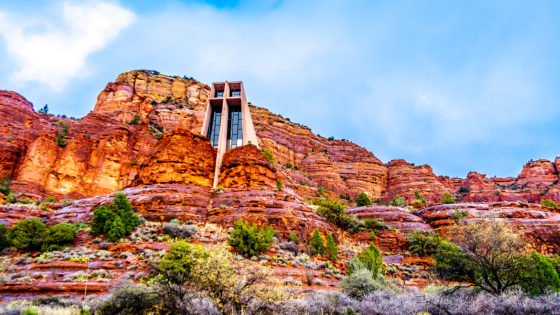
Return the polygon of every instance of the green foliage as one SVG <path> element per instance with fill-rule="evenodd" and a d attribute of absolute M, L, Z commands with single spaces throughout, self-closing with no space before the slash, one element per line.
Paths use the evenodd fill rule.
<path fill-rule="evenodd" d="M 44 238 L 44 241 L 41 248 L 44 251 L 62 250 L 64 248 L 68 245 L 74 242 L 76 232 L 73 226 L 65 222 L 49 227 L 49 228 Z"/>
<path fill-rule="evenodd" d="M 58 130 L 58 132 L 56 140 L 57 145 L 61 146 L 59 147 L 63 147 L 66 145 L 66 141 L 65 139 L 68 134 L 69 129 L 69 125 L 61 121 L 59 123 L 61 129 Z"/>
<path fill-rule="evenodd" d="M 291 242 L 295 244 L 298 244 L 299 243 L 299 239 L 295 233 L 291 232 L 290 233 L 288 239 Z"/>
<path fill-rule="evenodd" d="M 415 230 L 414 232 L 407 235 L 407 242 L 409 250 L 414 253 L 422 256 L 426 255 L 430 255 L 436 252 L 439 246 L 442 241 L 441 237 L 438 233 L 434 232 L 423 232 L 419 230 Z"/>
<path fill-rule="evenodd" d="M 368 218 L 364 220 L 363 223 L 366 228 L 371 231 L 380 231 L 385 229 L 389 229 L 389 228 L 386 224 L 386 223 L 379 221 L 375 219 Z"/>
<path fill-rule="evenodd" d="M 267 148 L 265 148 L 262 152 L 263 155 L 271 165 L 274 165 L 274 157 L 271 151 Z"/>
<path fill-rule="evenodd" d="M 48 114 L 49 110 L 48 104 L 45 104 L 43 107 L 38 110 L 38 113 L 44 114 Z"/>
<path fill-rule="evenodd" d="M 560 290 L 560 279 L 555 266 L 558 266 L 558 261 L 553 258 L 541 255 L 535 251 L 531 255 L 526 257 L 522 264 L 521 278 L 523 279 L 521 287 L 528 295 L 541 295 L 547 293 L 548 290 L 559 292 Z"/>
<path fill-rule="evenodd" d="M 107 235 L 108 241 L 115 242 L 131 232 L 133 228 L 140 224 L 140 218 L 131 210 L 129 202 L 125 194 L 117 193 L 113 202 L 106 206 L 101 205 L 94 211 L 94 215 L 91 226 L 91 233 L 94 235 Z"/>
<path fill-rule="evenodd" d="M 342 280 L 340 284 L 340 288 L 342 292 L 351 297 L 355 299 L 360 300 L 366 295 L 376 290 L 376 286 L 374 277 L 371 271 L 367 269 L 359 269 Z"/>
<path fill-rule="evenodd" d="M 451 213 L 450 216 L 453 220 L 458 221 L 460 221 L 464 219 L 464 218 L 469 216 L 469 212 L 468 211 L 455 209 L 455 212 Z"/>
<path fill-rule="evenodd" d="M 470 188 L 467 186 L 463 186 L 459 188 L 458 193 L 461 194 L 466 194 L 470 192 Z"/>
<path fill-rule="evenodd" d="M 417 208 L 421 208 L 425 206 L 427 202 L 423 194 L 421 194 L 418 190 L 414 190 L 413 193 L 415 194 L 415 198 L 411 203 L 413 207 Z"/>
<path fill-rule="evenodd" d="M 131 166 L 137 166 L 138 164 L 139 163 L 135 160 L 132 160 L 130 163 Z"/>
<path fill-rule="evenodd" d="M 55 197 L 51 196 L 49 196 L 45 199 L 45 203 L 52 203 L 56 202 L 56 201 Z"/>
<path fill-rule="evenodd" d="M 4 194 L 6 196 L 10 195 L 12 193 L 11 188 L 11 178 L 10 174 L 6 174 L 4 178 L 1 180 L 0 181 L 0 193 Z"/>
<path fill-rule="evenodd" d="M 441 201 L 442 204 L 455 204 L 456 202 L 453 198 L 453 197 L 450 193 L 446 192 L 445 192 L 442 200 Z"/>
<path fill-rule="evenodd" d="M 45 223 L 35 218 L 25 219 L 18 222 L 15 226 L 11 228 L 9 233 L 8 238 L 18 250 L 38 250 L 40 249 L 47 230 Z"/>
<path fill-rule="evenodd" d="M 320 234 L 318 230 L 315 230 L 309 242 L 309 246 L 308 247 L 310 256 L 311 255 L 318 255 L 323 254 L 325 250 L 324 241 Z"/>
<path fill-rule="evenodd" d="M 249 226 L 240 220 L 234 223 L 234 228 L 230 235 L 228 241 L 231 246 L 235 248 L 237 253 L 248 257 L 257 256 L 261 253 L 267 251 L 273 243 L 272 239 L 274 235 L 274 231 L 271 225 L 264 229 L 259 229 L 256 224 Z"/>
<path fill-rule="evenodd" d="M 38 307 L 34 306 L 29 306 L 21 311 L 20 315 L 37 315 L 39 314 L 39 310 Z"/>
<path fill-rule="evenodd" d="M 190 244 L 185 241 L 179 241 L 169 246 L 168 252 L 164 256 L 159 263 L 158 268 L 159 271 L 164 274 L 166 279 L 173 283 L 182 284 L 186 282 L 190 279 L 192 268 L 194 263 L 194 259 L 207 256 L 207 253 L 203 246 Z"/>
<path fill-rule="evenodd" d="M 8 239 L 6 235 L 7 231 L 7 226 L 4 224 L 0 224 L 0 251 L 4 249 L 5 248 L 10 247 L 12 244 L 10 240 Z"/>
<path fill-rule="evenodd" d="M 559 209 L 558 203 L 557 205 L 554 201 L 553 201 L 549 199 L 544 199 L 540 201 L 541 205 L 545 207 L 549 207 L 555 209 Z"/>
<path fill-rule="evenodd" d="M 276 181 L 276 188 L 278 191 L 282 191 L 282 181 L 281 183 L 280 179 L 277 178 Z"/>
<path fill-rule="evenodd" d="M 331 233 L 328 233 L 326 239 L 326 244 L 325 253 L 327 258 L 334 263 L 338 262 L 337 261 L 338 255 L 338 248 Z"/>
<path fill-rule="evenodd" d="M 442 240 L 439 245 L 434 255 L 432 256 L 436 262 L 434 269 L 439 276 L 447 280 L 460 281 L 464 281 L 472 277 L 473 273 L 468 263 L 467 258 L 460 247 L 448 241 Z"/>
<path fill-rule="evenodd" d="M 350 275 L 360 269 L 363 268 L 367 269 L 372 272 L 373 277 L 376 278 L 385 275 L 385 268 L 382 262 L 382 256 L 379 250 L 375 244 L 371 241 L 369 247 L 363 251 L 356 257 L 355 256 L 348 266 L 348 274 Z"/>
<path fill-rule="evenodd" d="M 346 211 L 347 207 L 343 202 L 327 199 L 313 201 L 314 204 L 319 206 L 317 209 L 317 213 L 326 218 L 330 222 L 352 233 L 358 232 L 363 228 L 361 222 L 355 217 L 346 215 Z"/>
<path fill-rule="evenodd" d="M 130 125 L 134 125 L 138 124 L 141 120 L 141 119 L 140 115 L 136 114 L 134 115 L 132 120 L 127 123 Z"/>
<path fill-rule="evenodd" d="M 371 199 L 368 196 L 365 192 L 361 192 L 356 198 L 356 204 L 358 207 L 371 205 L 372 203 Z"/>
<path fill-rule="evenodd" d="M 397 195 L 391 200 L 390 205 L 392 206 L 401 207 L 405 207 L 407 204 L 407 202 L 405 198 L 398 195 Z"/>

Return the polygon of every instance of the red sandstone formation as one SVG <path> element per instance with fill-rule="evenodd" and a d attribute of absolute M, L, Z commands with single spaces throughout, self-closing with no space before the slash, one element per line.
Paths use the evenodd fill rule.
<path fill-rule="evenodd" d="M 480 220 L 497 220 L 502 221 L 522 233 L 523 237 L 527 240 L 532 247 L 542 253 L 552 254 L 560 252 L 560 214 L 548 211 L 551 210 L 540 205 L 517 202 L 500 202 L 497 203 L 457 204 L 451 205 L 443 205 L 431 207 L 420 210 L 417 214 L 433 227 L 437 231 L 445 233 L 446 227 L 454 223 L 454 218 L 450 216 L 458 211 L 466 211 L 469 215 L 464 218 L 465 222 Z"/>
<path fill-rule="evenodd" d="M 388 163 L 388 172 L 387 189 L 383 195 L 386 202 L 390 201 L 396 194 L 406 198 L 411 203 L 415 198 L 414 189 L 423 194 L 428 203 L 436 203 L 442 199 L 444 193 L 449 191 L 446 186 L 439 182 L 431 167 L 427 165 L 415 166 L 403 160 L 394 160 Z"/>

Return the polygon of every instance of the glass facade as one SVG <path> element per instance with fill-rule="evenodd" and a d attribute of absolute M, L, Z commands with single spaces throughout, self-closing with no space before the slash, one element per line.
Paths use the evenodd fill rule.
<path fill-rule="evenodd" d="M 230 96 L 233 97 L 237 97 L 241 96 L 241 90 L 239 89 L 232 89 L 230 92 Z"/>
<path fill-rule="evenodd" d="M 224 96 L 224 91 L 222 90 L 216 90 L 215 95 L 215 97 L 219 98 Z"/>
<path fill-rule="evenodd" d="M 221 113 L 222 109 L 221 106 L 213 106 L 212 109 L 211 115 L 208 132 L 208 137 L 210 140 L 213 147 L 216 148 L 218 147 L 219 139 L 220 128 L 221 118 Z"/>
<path fill-rule="evenodd" d="M 243 140 L 242 119 L 241 106 L 229 106 L 228 128 L 227 149 L 235 148 L 235 147 L 243 145 Z"/>

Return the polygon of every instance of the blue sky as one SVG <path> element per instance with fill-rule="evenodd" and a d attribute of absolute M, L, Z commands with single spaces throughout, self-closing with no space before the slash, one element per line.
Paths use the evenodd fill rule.
<path fill-rule="evenodd" d="M 385 162 L 397 158 L 432 166 L 436 174 L 463 177 L 470 171 L 478 171 L 491 176 L 516 176 L 527 160 L 560 156 L 560 57 L 560 2 L 556 1 L 259 1 L 110 1 L 34 1 L 0 3 L 0 78 L 0 88 L 19 92 L 39 107 L 48 103 L 52 112 L 82 117 L 93 108 L 98 93 L 120 73 L 134 69 L 153 69 L 165 74 L 192 76 L 205 83 L 224 80 L 243 80 L 250 102 L 308 126 L 321 135 L 348 139 L 364 146 Z"/>

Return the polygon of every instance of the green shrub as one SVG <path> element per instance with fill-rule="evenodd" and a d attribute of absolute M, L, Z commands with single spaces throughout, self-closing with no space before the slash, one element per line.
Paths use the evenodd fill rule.
<path fill-rule="evenodd" d="M 280 179 L 277 178 L 276 181 L 276 188 L 278 191 L 282 191 L 282 181 L 281 183 Z"/>
<path fill-rule="evenodd" d="M 9 247 L 12 245 L 10 240 L 8 239 L 6 235 L 7 231 L 7 228 L 5 224 L 0 224 L 0 251 L 4 249 L 5 248 Z"/>
<path fill-rule="evenodd" d="M 436 262 L 434 268 L 437 274 L 442 278 L 446 280 L 457 281 L 463 281 L 467 280 L 473 276 L 473 272 L 468 264 L 467 258 L 460 247 L 452 243 L 442 239 L 434 255 L 432 256 Z"/>
<path fill-rule="evenodd" d="M 440 235 L 435 232 L 423 232 L 416 229 L 414 232 L 407 235 L 407 241 L 408 249 L 412 252 L 419 255 L 430 255 L 436 252 L 442 240 Z"/>
<path fill-rule="evenodd" d="M 334 263 L 338 262 L 337 261 L 338 255 L 338 248 L 331 233 L 328 233 L 326 239 L 326 244 L 325 253 L 327 258 Z"/>
<path fill-rule="evenodd" d="M 56 138 L 56 142 L 60 147 L 64 147 L 66 145 L 66 141 L 65 139 L 68 134 L 69 129 L 69 125 L 61 121 L 59 123 L 61 129 L 58 130 L 58 133 Z"/>
<path fill-rule="evenodd" d="M 18 222 L 15 226 L 11 228 L 9 233 L 8 238 L 18 250 L 38 250 L 40 249 L 47 230 L 45 223 L 35 218 L 25 219 Z"/>
<path fill-rule="evenodd" d="M 55 197 L 51 196 L 49 196 L 45 199 L 45 203 L 52 203 L 56 202 L 56 201 Z"/>
<path fill-rule="evenodd" d="M 379 249 L 371 241 L 369 247 L 363 251 L 356 257 L 355 256 L 348 266 L 348 273 L 349 275 L 362 268 L 367 269 L 372 272 L 373 276 L 376 278 L 380 276 L 384 276 L 385 272 L 385 268 L 382 262 L 382 256 Z"/>
<path fill-rule="evenodd" d="M 555 209 L 559 209 L 558 203 L 557 205 L 554 201 L 553 201 L 549 199 L 544 199 L 540 201 L 541 205 L 545 207 L 549 207 Z"/>
<path fill-rule="evenodd" d="M 397 195 L 391 200 L 390 205 L 392 206 L 401 207 L 405 207 L 407 204 L 407 202 L 405 198 L 398 195 Z"/>
<path fill-rule="evenodd" d="M 267 148 L 265 148 L 262 152 L 263 155 L 266 159 L 271 165 L 274 165 L 274 157 L 271 151 Z"/>
<path fill-rule="evenodd" d="M 521 274 L 522 281 L 521 286 L 524 292 L 530 295 L 541 295 L 546 293 L 550 290 L 556 292 L 560 291 L 560 279 L 555 266 L 557 262 L 554 258 L 541 255 L 534 251 L 531 255 L 526 257 L 522 264 L 523 266 Z"/>
<path fill-rule="evenodd" d="M 367 269 L 359 269 L 342 280 L 339 285 L 342 292 L 347 295 L 355 299 L 360 300 L 366 295 L 376 290 L 377 287 L 375 283 L 374 277 L 371 271 Z"/>
<path fill-rule="evenodd" d="M 197 225 L 189 222 L 185 224 L 180 225 L 178 221 L 175 219 L 163 225 L 163 229 L 164 233 L 176 238 L 190 239 L 192 237 L 197 233 L 198 229 Z"/>
<path fill-rule="evenodd" d="M 330 222 L 345 230 L 349 231 L 350 233 L 354 233 L 358 232 L 363 229 L 363 223 L 354 216 L 349 216 L 345 214 L 347 207 L 343 202 L 326 199 L 313 201 L 314 204 L 319 206 L 316 211 L 316 213 L 326 218 Z"/>
<path fill-rule="evenodd" d="M 457 221 L 461 221 L 462 220 L 466 217 L 468 217 L 469 213 L 468 211 L 455 209 L 455 212 L 451 213 L 450 216 L 453 220 Z"/>
<path fill-rule="evenodd" d="M 195 259 L 208 256 L 205 248 L 199 245 L 195 245 L 188 243 L 185 241 L 179 241 L 169 246 L 168 251 L 160 261 L 158 265 L 158 270 L 164 275 L 166 279 L 174 283 L 181 284 L 187 282 L 190 278 L 193 265 L 195 263 Z"/>
<path fill-rule="evenodd" d="M 70 244 L 74 242 L 76 232 L 73 226 L 67 223 L 62 223 L 49 227 L 44 239 L 42 246 L 42 250 L 45 251 L 61 250 Z"/>
<path fill-rule="evenodd" d="M 139 123 L 141 119 L 140 115 L 136 114 L 135 114 L 132 120 L 127 123 L 130 125 L 135 125 Z"/>
<path fill-rule="evenodd" d="M 458 193 L 461 194 L 466 194 L 470 192 L 470 188 L 467 186 L 463 186 L 459 188 Z"/>
<path fill-rule="evenodd" d="M 295 233 L 291 232 L 290 233 L 288 239 L 291 242 L 295 244 L 298 244 L 299 243 L 299 239 Z"/>
<path fill-rule="evenodd" d="M 323 254 L 325 250 L 324 241 L 320 234 L 318 230 L 315 230 L 309 242 L 309 247 L 308 245 L 310 255 L 318 255 Z"/>
<path fill-rule="evenodd" d="M 371 199 L 368 196 L 365 192 L 361 192 L 356 198 L 356 204 L 358 207 L 371 205 L 372 203 Z"/>
<path fill-rule="evenodd" d="M 369 230 L 372 231 L 376 230 L 377 231 L 388 229 L 390 228 L 386 225 L 386 223 L 379 221 L 375 219 L 368 218 L 363 221 L 364 226 Z"/>
<path fill-rule="evenodd" d="M 11 188 L 11 178 L 10 174 L 6 174 L 4 178 L 1 180 L 0 181 L 0 193 L 1 193 L 6 196 L 7 196 L 12 193 Z"/>
<path fill-rule="evenodd" d="M 259 254 L 268 250 L 273 242 L 274 231 L 272 226 L 269 226 L 265 229 L 259 229 L 255 223 L 251 226 L 246 225 L 243 221 L 240 220 L 234 223 L 233 230 L 228 241 L 231 246 L 235 248 L 236 252 L 247 257 L 258 256 Z"/>
<path fill-rule="evenodd" d="M 418 190 L 414 190 L 413 193 L 415 194 L 415 198 L 411 203 L 413 207 L 417 208 L 421 208 L 425 206 L 427 202 L 423 194 L 421 194 Z"/>
<path fill-rule="evenodd" d="M 91 227 L 91 231 L 92 235 L 106 235 L 108 240 L 112 242 L 116 242 L 132 231 L 132 229 L 140 224 L 140 218 L 131 210 L 129 202 L 125 194 L 117 193 L 113 202 L 106 206 L 101 205 L 94 211 L 94 215 Z"/>
<path fill-rule="evenodd" d="M 445 192 L 442 200 L 441 201 L 442 204 L 455 204 L 456 202 L 453 198 L 453 197 L 450 193 L 446 192 Z"/>

